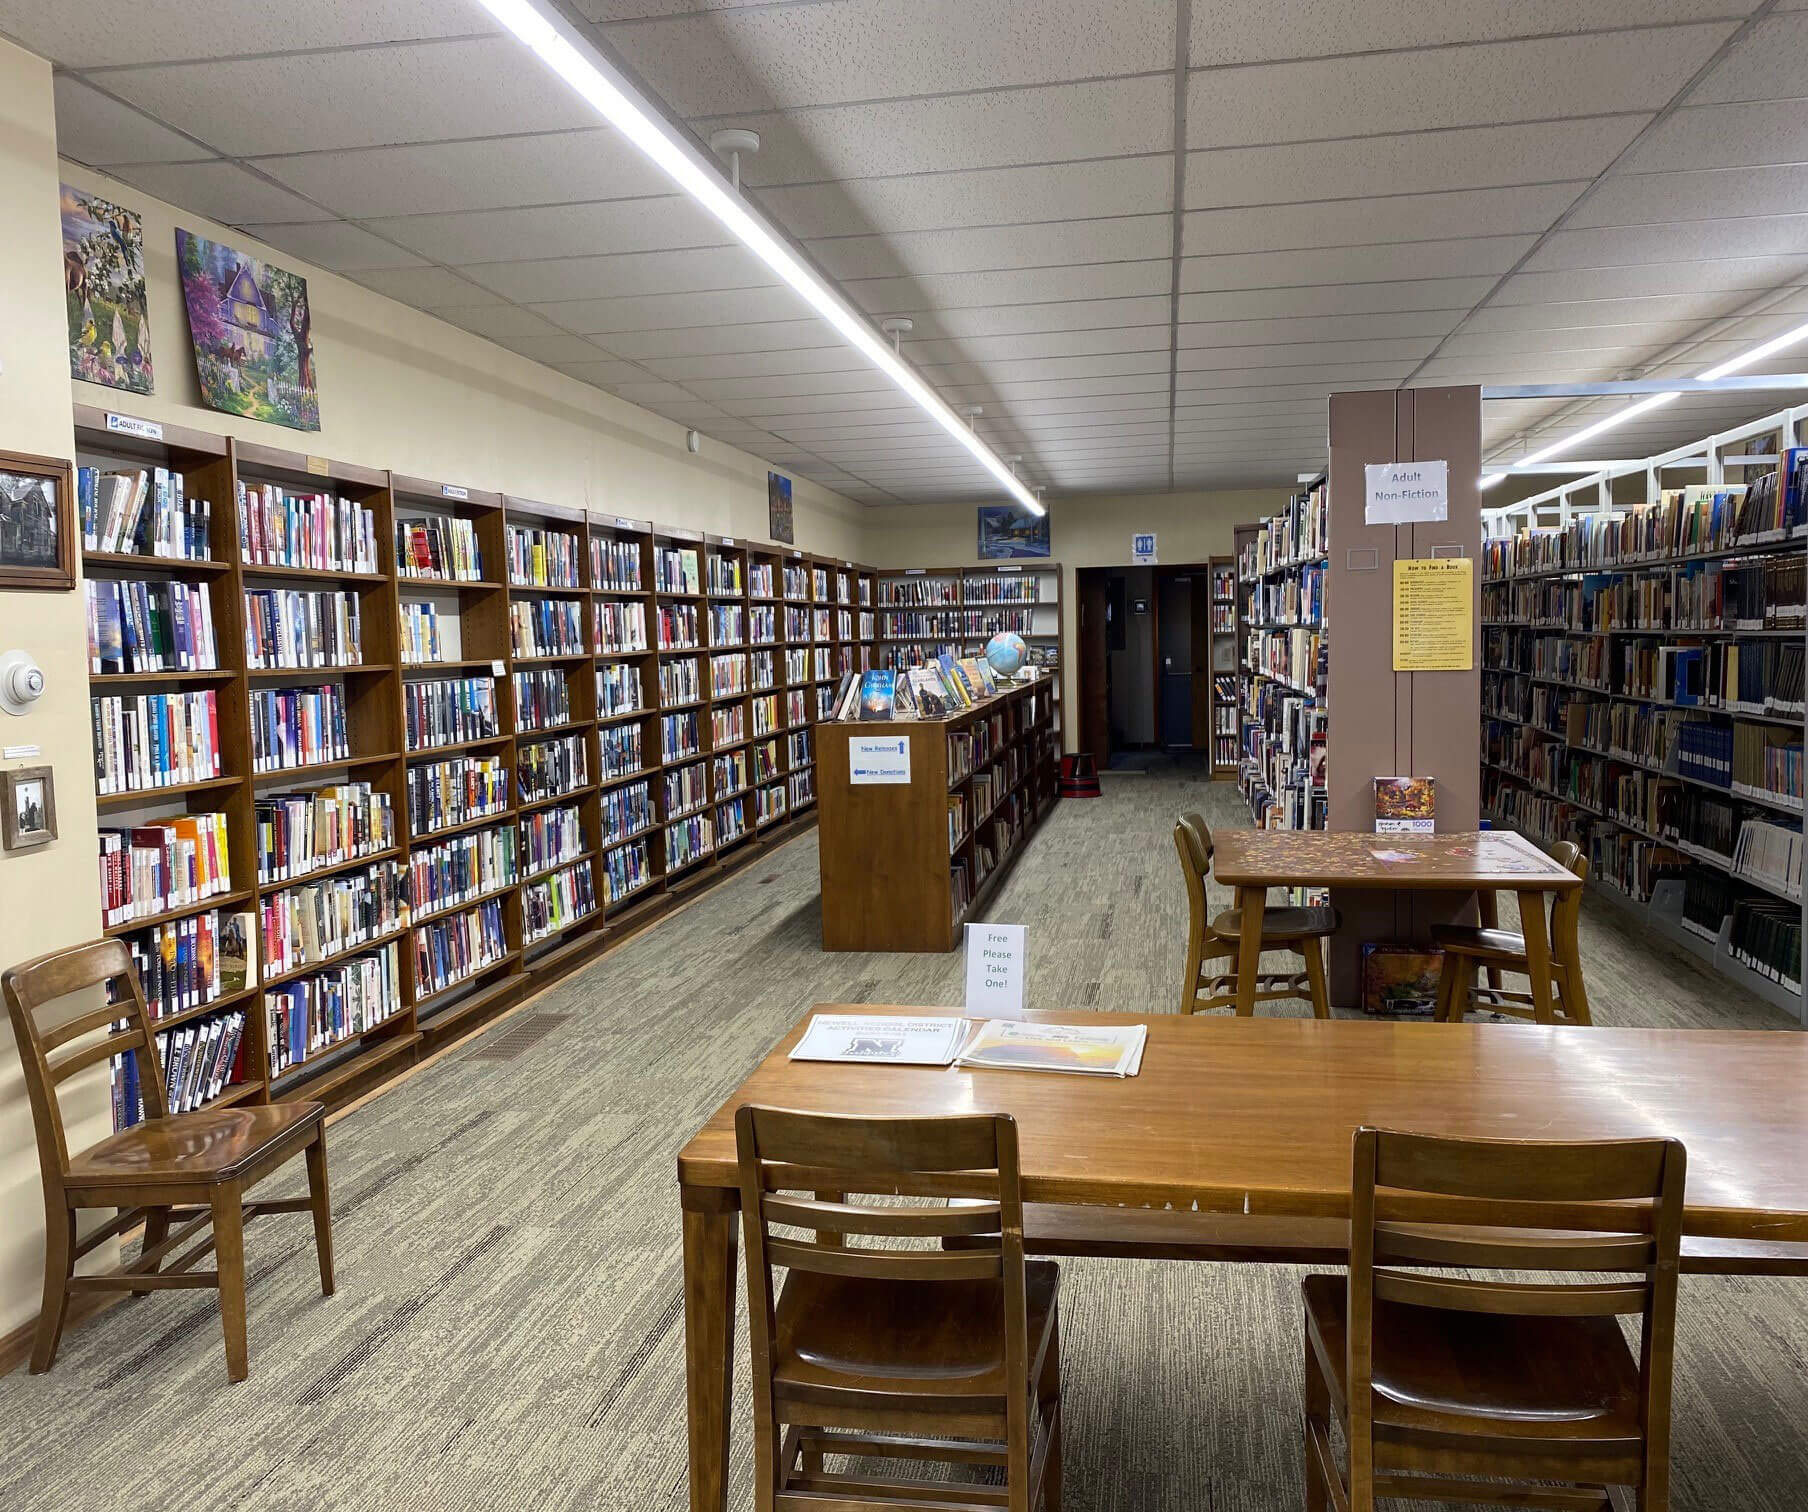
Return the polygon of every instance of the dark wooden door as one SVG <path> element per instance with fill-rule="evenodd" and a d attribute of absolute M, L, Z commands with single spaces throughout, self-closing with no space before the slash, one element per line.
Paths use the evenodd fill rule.
<path fill-rule="evenodd" d="M 1079 749 L 1091 753 L 1100 769 L 1106 766 L 1110 758 L 1109 689 L 1107 666 L 1107 592 L 1103 569 L 1078 569 L 1079 705 Z"/>

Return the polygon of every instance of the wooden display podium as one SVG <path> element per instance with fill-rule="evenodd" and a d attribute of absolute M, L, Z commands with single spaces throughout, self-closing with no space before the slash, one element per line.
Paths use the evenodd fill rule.
<path fill-rule="evenodd" d="M 1043 676 L 943 718 L 860 722 L 825 721 L 817 727 L 818 816 L 823 949 L 946 952 L 960 942 L 962 924 L 990 897 L 1057 796 L 1058 741 L 1054 725 L 1054 680 Z M 969 742 L 976 748 L 971 770 L 963 773 L 950 751 Z M 976 808 L 993 773 L 989 806 Z M 959 836 L 950 809 L 960 805 Z M 964 897 L 956 879 L 962 872 L 967 884 Z M 882 742 L 893 746 L 875 758 Z"/>

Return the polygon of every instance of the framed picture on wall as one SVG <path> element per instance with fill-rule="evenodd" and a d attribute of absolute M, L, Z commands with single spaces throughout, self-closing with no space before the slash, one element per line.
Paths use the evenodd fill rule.
<path fill-rule="evenodd" d="M 72 466 L 67 460 L 0 451 L 0 589 L 73 590 L 75 581 Z"/>
<path fill-rule="evenodd" d="M 980 559 L 1047 558 L 1051 553 L 1048 515 L 1033 516 L 1026 510 L 1013 505 L 989 506 L 978 506 L 978 540 L 977 553 Z"/>
<path fill-rule="evenodd" d="M 0 840 L 8 852 L 27 849 L 48 843 L 56 838 L 57 832 L 52 768 L 47 765 L 0 771 Z"/>
<path fill-rule="evenodd" d="M 794 545 L 793 490 L 792 480 L 786 476 L 768 471 L 769 535 L 773 541 Z"/>

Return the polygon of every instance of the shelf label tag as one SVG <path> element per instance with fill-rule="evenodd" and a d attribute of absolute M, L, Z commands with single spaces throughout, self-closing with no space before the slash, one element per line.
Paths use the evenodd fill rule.
<path fill-rule="evenodd" d="M 164 439 L 163 426 L 158 422 L 108 412 L 106 416 L 106 429 L 111 433 L 121 434 L 149 441 L 160 441 Z"/>
<path fill-rule="evenodd" d="M 1132 556 L 1134 565 L 1149 565 L 1157 563 L 1157 536 L 1154 532 L 1144 534 L 1132 534 Z"/>
<path fill-rule="evenodd" d="M 735 539 L 730 537 L 723 537 L 721 543 L 724 548 L 733 548 L 735 545 Z"/>
<path fill-rule="evenodd" d="M 443 484 L 439 487 L 441 496 L 451 500 L 468 501 L 470 496 L 468 488 L 455 485 Z"/>
<path fill-rule="evenodd" d="M 0 757 L 9 760 L 38 758 L 41 754 L 41 749 L 39 745 L 33 744 L 11 745 L 0 748 Z"/>
<path fill-rule="evenodd" d="M 1024 983 L 1027 949 L 1026 926 L 979 923 L 965 925 L 966 963 L 966 1012 L 974 1017 L 1021 1013 L 1024 1003 Z"/>
<path fill-rule="evenodd" d="M 505 674 L 506 669 L 504 661 L 500 660 L 492 660 L 491 665 L 492 675 L 497 676 L 501 676 Z"/>
<path fill-rule="evenodd" d="M 908 785 L 910 781 L 910 738 L 908 734 L 880 736 L 850 736 L 848 744 L 850 785 Z"/>
<path fill-rule="evenodd" d="M 1015 566 L 1001 566 L 995 567 L 995 571 L 1002 574 L 1011 573 L 1020 573 L 1024 570 L 1021 565 Z"/>
<path fill-rule="evenodd" d="M 621 517 L 614 517 L 614 522 L 616 527 L 624 530 L 629 530 L 634 528 L 632 521 Z"/>
<path fill-rule="evenodd" d="M 326 458 L 312 455 L 307 455 L 306 460 L 306 470 L 309 474 L 325 476 L 330 472 L 329 463 Z"/>
<path fill-rule="evenodd" d="M 1448 461 L 1431 461 L 1379 463 L 1365 465 L 1365 524 L 1372 526 L 1446 521 L 1448 512 Z"/>

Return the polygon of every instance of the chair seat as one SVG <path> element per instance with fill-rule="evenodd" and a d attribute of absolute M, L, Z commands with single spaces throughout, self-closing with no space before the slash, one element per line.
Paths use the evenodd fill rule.
<path fill-rule="evenodd" d="M 916 1403 L 968 1413 L 1004 1413 L 1007 1395 L 1004 1350 L 1002 1281 L 902 1282 L 824 1275 L 795 1269 L 789 1274 L 775 1309 L 773 1381 L 781 1396 L 820 1401 L 863 1396 L 908 1405 Z M 1025 1262 L 1030 1380 L 1036 1380 L 1055 1315 L 1059 1268 L 1045 1260 Z"/>
<path fill-rule="evenodd" d="M 1281 940 L 1333 935 L 1341 925 L 1336 909 L 1325 907 L 1284 907 L 1264 910 L 1262 940 Z M 1210 925 L 1212 933 L 1224 939 L 1239 939 L 1242 931 L 1242 910 L 1234 908 L 1225 911 L 1213 918 Z"/>
<path fill-rule="evenodd" d="M 1481 960 L 1508 963 L 1527 959 L 1524 935 L 1502 929 L 1456 925 L 1433 925 L 1431 932 L 1432 943 L 1447 953 L 1458 953 Z"/>
<path fill-rule="evenodd" d="M 319 1102 L 295 1101 L 269 1105 L 200 1111 L 142 1123 L 118 1132 L 71 1159 L 65 1184 L 75 1188 L 227 1181 L 240 1178 L 259 1158 L 322 1120 L 325 1108 Z"/>
<path fill-rule="evenodd" d="M 1640 1438 L 1638 1365 L 1616 1320 L 1609 1317 L 1514 1316 L 1463 1312 L 1377 1300 L 1374 1305 L 1374 1419 L 1378 1432 L 1434 1434 L 1459 1439 L 1604 1446 L 1616 1451 L 1636 1446 Z M 1342 1276 L 1307 1276 L 1302 1285 L 1307 1320 L 1333 1373 L 1338 1400 L 1348 1402 L 1347 1280 Z"/>

